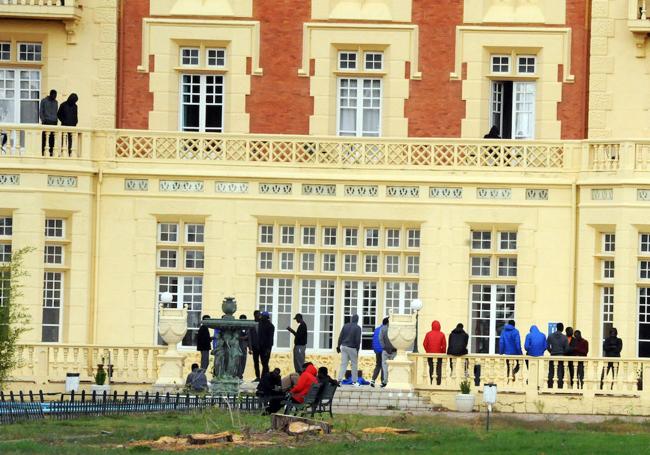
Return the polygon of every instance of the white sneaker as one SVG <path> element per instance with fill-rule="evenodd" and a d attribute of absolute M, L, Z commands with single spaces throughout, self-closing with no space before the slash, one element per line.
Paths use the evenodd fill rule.
<path fill-rule="evenodd" d="M 352 385 L 355 387 L 359 387 L 362 385 L 360 384 L 357 382 L 356 382 Z"/>

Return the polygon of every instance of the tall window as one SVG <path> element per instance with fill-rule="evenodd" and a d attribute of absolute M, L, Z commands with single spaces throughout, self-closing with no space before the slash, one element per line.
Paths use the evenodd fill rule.
<path fill-rule="evenodd" d="M 5 265 L 11 261 L 13 226 L 13 221 L 11 217 L 5 216 L 0 216 L 0 307 L 4 307 L 6 302 L 9 297 L 10 274 L 8 270 L 1 270 L 3 265 Z"/>
<path fill-rule="evenodd" d="M 45 242 L 44 247 L 44 267 L 42 313 L 42 332 L 41 341 L 46 342 L 61 342 L 64 304 L 66 267 L 66 255 L 69 245 L 67 241 L 67 220 L 62 218 L 46 218 L 44 229 Z"/>
<path fill-rule="evenodd" d="M 536 85 L 533 79 L 536 74 L 537 61 L 534 55 L 516 55 L 492 55 L 490 68 L 492 80 L 490 98 L 490 126 L 496 126 L 501 137 L 505 139 L 533 139 L 535 135 Z M 505 80 L 516 75 L 517 80 Z"/>
<path fill-rule="evenodd" d="M 223 132 L 224 96 L 224 77 L 220 75 L 183 74 L 181 84 L 181 131 L 210 132 Z"/>
<path fill-rule="evenodd" d="M 500 333 L 508 320 L 515 318 L 517 269 L 517 232 L 513 231 L 492 230 L 471 230 L 470 247 L 470 294 L 471 316 L 470 330 L 471 352 L 476 353 L 494 354 L 498 352 L 498 342 Z"/>
<path fill-rule="evenodd" d="M 650 357 L 650 233 L 640 233 L 639 238 L 638 290 L 638 357 Z"/>
<path fill-rule="evenodd" d="M 157 292 L 158 304 L 162 293 L 169 292 L 172 296 L 172 302 L 169 306 L 175 308 L 181 308 L 185 305 L 188 309 L 188 330 L 182 342 L 182 346 L 195 346 L 203 308 L 203 272 L 205 265 L 204 241 L 205 237 L 205 227 L 203 223 L 177 221 L 165 222 L 157 223 Z M 162 338 L 158 337 L 158 343 L 163 344 Z"/>
<path fill-rule="evenodd" d="M 310 349 L 329 350 L 342 325 L 349 321 L 353 314 L 358 314 L 363 333 L 363 349 L 371 349 L 372 335 L 379 318 L 392 312 L 410 314 L 411 301 L 418 298 L 420 229 L 413 226 L 384 226 L 379 222 L 367 225 L 351 225 L 346 222 L 304 225 L 283 223 L 259 224 L 258 229 L 257 303 L 260 310 L 269 311 L 276 328 L 276 347 L 289 349 L 292 338 L 285 329 L 291 322 L 291 316 L 298 312 L 303 314 L 309 330 L 308 345 Z"/>
<path fill-rule="evenodd" d="M 603 340 L 609 335 L 609 331 L 613 326 L 615 294 L 614 282 L 615 272 L 615 262 L 614 258 L 616 246 L 616 235 L 612 232 L 601 232 L 598 236 L 595 260 L 595 266 L 598 272 L 598 278 L 596 282 L 596 295 L 599 301 L 601 325 L 601 340 Z M 600 348 L 602 349 L 602 343 L 599 343 Z"/>
<path fill-rule="evenodd" d="M 39 105 L 41 85 L 41 74 L 39 70 L 24 69 L 2 68 L 0 65 L 0 123 L 39 123 Z"/>

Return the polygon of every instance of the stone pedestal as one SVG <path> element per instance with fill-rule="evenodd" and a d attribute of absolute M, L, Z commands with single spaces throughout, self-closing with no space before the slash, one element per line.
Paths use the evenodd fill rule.
<path fill-rule="evenodd" d="M 405 351 L 412 346 L 416 336 L 416 324 L 414 315 L 407 315 L 391 314 L 388 330 L 388 337 L 390 341 L 397 350 L 397 355 L 394 360 L 388 360 L 388 382 L 387 387 L 392 389 L 413 390 L 412 374 L 414 363 L 408 359 Z"/>
<path fill-rule="evenodd" d="M 181 354 L 177 351 L 177 345 L 183 338 L 187 330 L 187 309 L 165 308 L 161 307 L 159 311 L 159 332 L 161 337 L 167 344 L 167 351 L 157 357 L 158 367 L 158 377 L 153 387 L 157 391 L 171 391 L 184 386 L 183 367 L 185 355 Z"/>

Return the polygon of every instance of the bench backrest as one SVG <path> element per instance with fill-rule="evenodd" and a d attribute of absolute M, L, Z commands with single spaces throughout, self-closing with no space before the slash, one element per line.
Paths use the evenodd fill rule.
<path fill-rule="evenodd" d="M 312 384 L 311 388 L 305 396 L 304 399 L 304 404 L 306 405 L 310 405 L 316 402 L 322 385 L 317 382 L 313 384 Z"/>

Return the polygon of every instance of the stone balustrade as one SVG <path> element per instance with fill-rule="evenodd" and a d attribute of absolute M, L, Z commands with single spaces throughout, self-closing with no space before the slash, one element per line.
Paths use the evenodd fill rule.
<path fill-rule="evenodd" d="M 28 18 L 43 19 L 70 20 L 78 19 L 81 15 L 81 10 L 82 4 L 81 0 L 0 0 L 0 17 Z"/>

